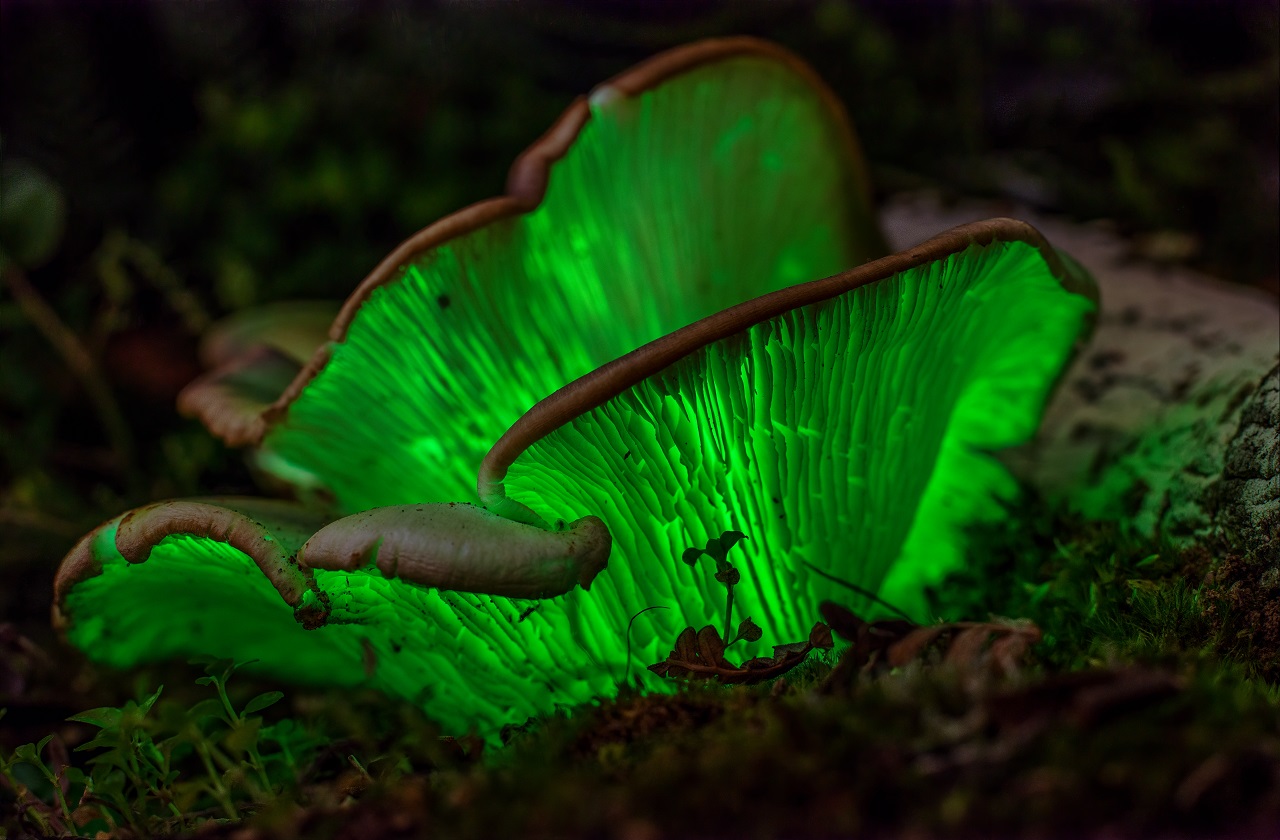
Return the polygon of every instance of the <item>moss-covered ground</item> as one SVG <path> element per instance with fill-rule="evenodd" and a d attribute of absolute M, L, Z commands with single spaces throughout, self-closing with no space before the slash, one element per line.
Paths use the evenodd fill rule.
<path fill-rule="evenodd" d="M 987 582 L 966 612 L 1001 626 L 991 607 L 1035 623 L 1044 637 L 1009 664 L 994 662 L 990 646 L 965 649 L 958 634 L 945 635 L 893 668 L 882 653 L 838 670 L 832 665 L 854 653 L 843 645 L 762 686 L 687 684 L 672 695 L 630 691 L 504 731 L 501 745 L 444 735 L 419 711 L 372 694 L 317 693 L 228 674 L 230 662 L 117 675 L 47 657 L 13 633 L 4 660 L 9 680 L 24 683 L 8 712 L 6 735 L 18 741 L 52 735 L 39 754 L 5 745 L 6 829 L 13 835 L 111 829 L 123 837 L 195 832 L 198 836 L 414 836 L 779 837 L 903 836 L 918 837 L 1267 837 L 1280 822 L 1280 635 L 1275 592 L 1232 570 L 1259 559 L 1219 550 L 1179 552 L 1126 538 L 1116 529 L 1054 518 L 1029 506 L 1019 512 L 1017 530 L 984 534 L 972 574 Z M 92 698 L 112 705 L 84 713 Z M 958 580 L 954 591 L 977 592 Z"/>

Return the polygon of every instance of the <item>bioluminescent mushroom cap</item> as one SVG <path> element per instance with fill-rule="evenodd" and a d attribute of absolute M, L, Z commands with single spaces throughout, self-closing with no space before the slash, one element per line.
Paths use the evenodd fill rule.
<path fill-rule="evenodd" d="M 628 615 L 654 603 L 681 602 L 685 614 L 644 613 L 642 634 L 670 638 L 682 627 L 714 623 L 714 611 L 688 609 L 689 602 L 716 607 L 715 584 L 680 564 L 673 574 L 666 559 L 731 529 L 744 532 L 740 609 L 754 618 L 768 638 L 804 638 L 820 600 L 852 597 L 811 566 L 875 593 L 919 621 L 931 620 L 928 592 L 961 566 L 968 525 L 1000 518 L 1017 485 L 991 453 L 1031 439 L 1048 395 L 1075 347 L 1090 331 L 1097 298 L 1093 280 L 1072 259 L 1054 251 L 1032 227 L 1016 220 L 1000 219 L 960 226 L 917 247 L 842 274 L 759 297 L 660 339 L 570 384 L 523 415 L 485 456 L 478 489 L 486 508 L 532 524 L 590 509 L 609 525 L 617 557 L 637 558 L 603 576 L 588 603 Z M 868 602 L 859 611 L 873 615 L 881 608 Z"/>
<path fill-rule="evenodd" d="M 500 725 L 613 691 L 621 677 L 661 658 L 683 627 L 718 623 L 719 594 L 678 559 L 682 551 L 726 530 L 744 530 L 737 600 L 773 643 L 807 636 L 822 598 L 849 599 L 823 572 L 857 584 L 926 619 L 927 592 L 962 562 L 964 526 L 999 514 L 1014 482 L 987 452 L 1028 440 L 1056 378 L 1088 328 L 1095 305 L 1090 282 L 1023 223 L 1001 220 L 960 227 L 916 248 L 862 265 L 875 236 L 848 129 L 828 96 L 792 57 L 753 41 L 733 40 L 677 50 L 613 81 L 573 108 L 513 169 L 511 196 L 476 206 L 423 231 L 385 261 L 348 302 L 320 353 L 303 367 L 286 346 L 229 353 L 222 370 L 189 391 L 186 404 L 227 437 L 260 442 L 276 464 L 329 489 L 349 515 L 334 522 L 291 503 L 238 500 L 171 501 L 133 511 L 96 529 L 67 556 L 56 580 L 55 617 L 69 639 L 97 660 L 117 665 L 196 653 L 256 661 L 257 669 L 307 683 L 372 686 L 418 701 L 447 727 L 493 733 Z M 270 406 L 261 395 L 292 363 L 294 379 Z M 473 497 L 476 472 L 483 509 L 454 502 Z"/>
<path fill-rule="evenodd" d="M 321 480 L 345 512 L 407 502 L 454 501 L 471 495 L 476 469 L 489 446 L 525 409 L 568 382 L 670 331 L 752 296 L 847 269 L 884 254 L 857 142 L 839 104 L 805 64 L 777 47 L 752 38 L 705 41 L 661 55 L 603 84 L 576 102 L 513 166 L 505 196 L 477 204 L 425 228 L 390 254 L 348 299 L 325 344 L 273 404 L 262 404 L 262 382 L 281 383 L 282 354 L 266 354 L 259 366 L 228 360 L 234 387 L 228 391 L 222 371 L 187 390 L 179 404 L 233 444 L 260 443 L 268 468 Z"/>

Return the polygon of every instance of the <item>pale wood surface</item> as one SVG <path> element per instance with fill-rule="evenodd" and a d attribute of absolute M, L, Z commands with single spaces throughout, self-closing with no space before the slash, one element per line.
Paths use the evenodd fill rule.
<path fill-rule="evenodd" d="M 1280 308 L 1275 297 L 1260 291 L 1228 284 L 1183 267 L 1158 265 L 1135 256 L 1131 244 L 1104 224 L 1078 224 L 1034 213 L 1010 204 L 974 201 L 945 205 L 931 194 L 908 194 L 890 200 L 881 218 L 893 249 L 909 246 L 939 231 L 970 220 L 1006 214 L 1036 225 L 1052 244 L 1071 255 L 1092 272 L 1101 290 L 1102 310 L 1093 340 L 1074 362 L 1049 407 L 1036 443 L 1005 458 L 1016 471 L 1051 499 L 1063 501 L 1091 516 L 1130 518 L 1142 532 L 1186 545 L 1219 526 L 1228 527 L 1253 546 L 1280 528 L 1280 385 L 1276 366 L 1280 355 Z"/>

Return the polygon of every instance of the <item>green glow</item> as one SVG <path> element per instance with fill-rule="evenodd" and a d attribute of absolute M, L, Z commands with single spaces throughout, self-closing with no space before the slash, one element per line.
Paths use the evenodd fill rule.
<path fill-rule="evenodd" d="M 930 620 L 924 587 L 938 585 L 963 562 L 965 526 L 1004 515 L 998 500 L 1012 497 L 1017 484 L 987 452 L 1024 442 L 1033 435 L 1049 392 L 1094 305 L 1063 290 L 1032 247 L 1015 242 L 979 248 L 786 315 L 705 349 L 552 433 L 518 459 L 506 478 L 507 494 L 548 518 L 570 518 L 589 511 L 603 517 L 615 539 L 611 563 L 588 592 L 569 595 L 569 622 L 591 627 L 583 645 L 602 662 L 617 661 L 617 640 L 631 615 L 656 603 L 672 608 L 640 614 L 632 632 L 639 663 L 659 660 L 681 628 L 717 624 L 722 594 L 710 579 L 674 561 L 683 550 L 733 528 L 749 536 L 735 551 L 744 582 L 734 596 L 771 642 L 804 638 L 823 598 L 852 603 L 854 595 L 805 568 L 803 561 L 870 590 L 922 621 Z M 868 617 L 879 611 L 870 604 L 853 604 Z"/>
<path fill-rule="evenodd" d="M 538 602 L 427 590 L 370 572 L 316 572 L 316 581 L 332 602 L 331 623 L 305 632 L 248 558 L 220 543 L 188 537 L 166 538 L 143 565 L 127 565 L 115 551 L 112 527 L 94 542 L 105 572 L 80 584 L 69 598 L 73 643 L 114 665 L 198 653 L 259 660 L 257 670 L 302 682 L 369 685 L 419 702 L 450 730 L 494 733 L 501 725 L 614 691 L 626 668 L 626 622 L 645 606 L 664 605 L 635 619 L 631 671 L 656 689 L 669 687 L 643 669 L 664 656 L 681 627 L 720 623 L 724 593 L 678 560 L 681 551 L 733 527 L 749 534 L 733 560 L 743 573 L 736 615 L 753 617 L 766 636 L 742 655 L 805 637 L 823 597 L 851 604 L 851 594 L 807 570 L 801 559 L 879 593 L 925 619 L 924 586 L 938 583 L 962 561 L 964 524 L 1001 515 L 996 502 L 1016 489 L 1007 473 L 981 451 L 1015 445 L 1031 437 L 1052 383 L 1084 326 L 1091 302 L 1063 290 L 1031 247 L 1016 243 L 979 247 L 827 301 L 791 312 L 704 349 L 546 437 L 515 463 L 506 482 L 511 495 L 548 517 L 570 519 L 591 512 L 604 518 L 616 540 L 609 566 L 588 590 Z M 279 535 L 293 550 L 302 536 Z"/>
<path fill-rule="evenodd" d="M 477 467 L 491 444 L 527 408 L 562 385 L 663 334 L 746 299 L 775 289 L 836 273 L 878 255 L 869 203 L 822 102 L 808 82 L 780 63 L 756 57 L 736 57 L 692 70 L 635 99 L 604 97 L 566 157 L 552 166 L 548 195 L 536 212 L 459 238 L 411 263 L 399 280 L 378 290 L 362 309 L 347 338 L 265 443 L 278 460 L 328 483 L 346 512 L 399 503 L 471 499 Z"/>
<path fill-rule="evenodd" d="M 368 572 L 316 572 L 316 581 L 333 606 L 329 625 L 306 631 L 249 558 L 222 542 L 186 536 L 170 537 L 159 543 L 146 563 L 129 564 L 116 552 L 114 523 L 95 539 L 94 552 L 104 572 L 77 585 L 66 606 L 77 617 L 68 638 L 103 664 L 123 668 L 142 662 L 205 654 L 253 662 L 250 670 L 300 684 L 373 687 L 420 703 L 451 732 L 474 728 L 491 735 L 505 722 L 521 721 L 560 702 L 575 702 L 615 690 L 611 674 L 595 669 L 567 633 L 560 632 L 544 612 L 550 604 L 428 590 Z"/>
<path fill-rule="evenodd" d="M 1049 389 L 1082 331 L 1091 303 L 1062 289 L 1032 247 L 1015 243 L 981 247 L 777 318 L 711 345 L 552 433 L 512 465 L 507 491 L 549 520 L 601 515 L 616 540 L 609 565 L 589 589 L 537 602 L 425 589 L 369 571 L 314 573 L 331 611 L 326 626 L 305 631 L 250 558 L 216 540 L 177 535 L 161 540 L 145 563 L 128 565 L 116 550 L 114 524 L 92 541 L 102 573 L 78 583 L 63 605 L 73 643 L 112 666 L 206 654 L 256 662 L 259 671 L 302 683 L 372 686 L 420 703 L 449 729 L 495 733 L 501 725 L 614 691 L 627 670 L 664 689 L 643 667 L 661 658 L 685 625 L 720 624 L 723 591 L 679 561 L 680 551 L 733 528 L 749 535 L 733 558 L 743 575 L 735 615 L 754 618 L 766 635 L 741 655 L 806 637 L 822 597 L 850 603 L 850 594 L 808 570 L 802 560 L 881 594 L 919 618 L 928 618 L 925 591 L 962 563 L 964 525 L 997 516 L 1014 483 L 983 451 L 1015 445 L 1032 436 Z M 323 498 L 328 487 L 346 513 L 402 503 L 474 500 L 477 466 L 494 441 L 534 402 L 600 365 L 699 318 L 774 289 L 838 273 L 872 258 L 878 240 L 867 197 L 819 95 L 787 66 L 759 57 L 738 57 L 700 66 L 635 99 L 601 96 L 578 140 L 552 170 L 546 199 L 535 212 L 470 233 L 415 259 L 362 306 L 346 338 L 256 453 L 259 465 Z M 260 532 L 295 552 L 308 534 L 257 523 Z M 648 606 L 668 607 L 636 618 L 627 663 L 627 620 Z M 247 502 L 239 512 L 263 521 Z"/>

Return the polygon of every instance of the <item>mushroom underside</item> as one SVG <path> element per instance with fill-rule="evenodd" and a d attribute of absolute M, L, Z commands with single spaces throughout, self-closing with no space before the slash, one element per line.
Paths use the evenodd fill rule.
<path fill-rule="evenodd" d="M 988 453 L 1031 437 L 1053 384 L 1088 325 L 1094 302 L 1065 288 L 1032 244 L 997 240 L 781 314 L 691 352 L 681 362 L 581 414 L 530 446 L 511 465 L 505 486 L 510 496 L 552 522 L 599 515 L 614 540 L 610 563 L 591 586 L 539 601 L 435 589 L 390 576 L 375 561 L 345 569 L 313 569 L 302 614 L 255 560 L 214 535 L 169 534 L 158 539 L 144 562 L 131 563 L 120 553 L 113 523 L 86 540 L 99 571 L 65 584 L 58 604 L 70 639 L 96 659 L 115 665 L 198 654 L 257 660 L 256 669 L 298 682 L 372 686 L 420 703 L 451 730 L 496 731 L 501 725 L 612 691 L 627 672 L 644 675 L 683 627 L 719 623 L 723 595 L 714 583 L 679 562 L 680 552 L 726 530 L 743 530 L 737 607 L 764 629 L 763 646 L 805 637 L 821 599 L 857 600 L 811 567 L 862 586 L 921 620 L 946 607 L 938 592 L 963 559 L 965 526 L 998 516 L 1017 485 Z M 302 544 L 303 535 L 278 536 L 263 524 L 262 542 L 280 539 L 287 555 Z M 626 661 L 628 621 L 647 606 L 662 606 L 635 617 Z M 396 539 L 413 543 L 412 525 Z M 425 523 L 420 540 L 434 539 Z"/>
<path fill-rule="evenodd" d="M 533 404 L 565 384 L 636 348 L 737 302 L 862 264 L 884 253 L 857 152 L 845 119 L 814 79 L 750 41 L 752 49 L 726 53 L 631 96 L 623 82 L 608 83 L 565 114 L 582 122 L 566 149 L 547 151 L 545 139 L 531 148 L 511 172 L 514 194 L 458 213 L 417 235 L 423 241 L 383 265 L 348 302 L 351 320 L 335 324 L 334 340 L 303 389 L 253 416 L 279 467 L 323 478 L 342 513 L 407 502 L 446 502 L 469 498 L 479 462 L 495 439 Z M 533 174 L 541 174 L 545 191 L 529 192 Z"/>

